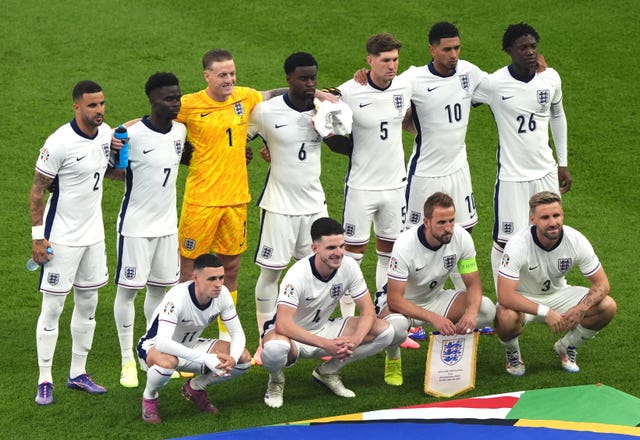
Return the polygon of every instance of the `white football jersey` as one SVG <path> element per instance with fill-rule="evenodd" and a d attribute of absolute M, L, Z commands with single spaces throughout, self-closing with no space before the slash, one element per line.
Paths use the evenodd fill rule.
<path fill-rule="evenodd" d="M 556 169 L 556 163 L 549 142 L 549 125 L 551 104 L 560 104 L 562 97 L 560 76 L 554 69 L 549 68 L 537 74 L 527 83 L 514 78 L 511 72 L 511 66 L 506 66 L 493 73 L 479 85 L 474 95 L 474 102 L 488 103 L 494 116 L 498 130 L 499 139 L 498 160 L 498 179 L 506 181 L 529 181 L 539 179 Z"/>
<path fill-rule="evenodd" d="M 562 235 L 557 245 L 550 250 L 544 249 L 537 239 L 535 225 L 520 231 L 506 243 L 499 269 L 499 275 L 509 279 L 518 281 L 517 291 L 521 293 L 542 295 L 554 293 L 567 285 L 565 276 L 573 266 L 579 267 L 583 275 L 588 277 L 596 273 L 601 266 L 599 261 L 590 243 L 583 234 L 568 226 L 564 225 Z"/>
<path fill-rule="evenodd" d="M 331 316 L 341 297 L 348 292 L 355 301 L 364 295 L 368 295 L 368 290 L 359 266 L 353 258 L 345 255 L 340 267 L 326 280 L 315 270 L 314 261 L 317 256 L 313 255 L 297 262 L 287 271 L 281 283 L 277 304 L 297 308 L 294 320 L 300 326 L 309 331 L 321 329 Z"/>
<path fill-rule="evenodd" d="M 155 341 L 159 334 L 172 334 L 171 339 L 187 347 L 192 347 L 198 340 L 204 330 L 220 316 L 230 332 L 233 331 L 243 331 L 231 296 L 227 288 L 223 286 L 220 294 L 217 298 L 213 298 L 205 307 L 199 305 L 195 296 L 195 285 L 193 280 L 176 285 L 170 289 L 156 309 L 146 333 L 139 341 L 138 347 L 142 346 L 145 341 L 150 340 Z M 230 355 L 238 359 L 244 348 L 244 343 L 235 345 L 232 339 Z"/>
<path fill-rule="evenodd" d="M 348 81 L 339 87 L 343 101 L 353 110 L 352 142 L 353 146 L 346 181 L 348 187 L 363 190 L 383 190 L 400 188 L 406 186 L 406 176 L 402 135 L 402 121 L 410 105 L 410 92 L 409 85 L 402 75 L 398 75 L 386 89 L 382 90 L 378 88 L 370 81 L 364 86 L 353 80 Z"/>
<path fill-rule="evenodd" d="M 261 208 L 271 212 L 288 215 L 309 215 L 325 210 L 325 195 L 320 181 L 321 165 L 321 137 L 314 128 L 311 118 L 316 114 L 315 108 L 305 111 L 298 111 L 291 107 L 287 94 L 260 103 L 252 110 L 249 122 L 248 136 L 252 138 L 259 136 L 263 138 L 268 146 L 271 158 L 270 167 L 263 190 L 258 202 Z"/>
<path fill-rule="evenodd" d="M 433 295 L 437 295 L 442 288 L 459 261 L 473 258 L 476 254 L 473 242 L 469 233 L 459 225 L 455 224 L 452 238 L 450 243 L 442 245 L 437 248 L 432 248 L 425 239 L 424 233 L 425 225 L 421 224 L 405 231 L 398 238 L 394 244 L 387 274 L 389 279 L 406 282 L 405 298 L 418 305 L 424 307 Z"/>
<path fill-rule="evenodd" d="M 123 236 L 140 237 L 156 237 L 177 234 L 176 182 L 181 156 L 185 145 L 186 129 L 184 124 L 173 121 L 171 130 L 164 134 L 153 127 L 146 117 L 127 128 L 129 139 L 129 163 L 126 171 L 125 184 L 125 191 L 118 219 L 117 232 Z"/>
<path fill-rule="evenodd" d="M 36 172 L 54 179 L 54 190 L 48 198 L 44 214 L 45 237 L 53 243 L 71 246 L 88 246 L 104 240 L 104 231 L 101 206 L 104 174 L 107 168 L 110 151 L 111 129 L 106 123 L 101 124 L 95 137 L 91 138 L 81 132 L 74 119 L 61 127 L 48 137 L 40 151 L 36 164 Z"/>
<path fill-rule="evenodd" d="M 408 174 L 424 177 L 437 177 L 449 175 L 460 169 L 467 161 L 465 140 L 472 100 L 473 93 L 482 79 L 486 74 L 476 66 L 463 60 L 459 60 L 455 71 L 451 76 L 443 77 L 434 69 L 433 62 L 426 66 L 417 67 L 412 66 L 402 75 L 408 79 L 411 86 L 412 117 L 417 131 L 413 146 L 413 151 L 408 164 Z"/>

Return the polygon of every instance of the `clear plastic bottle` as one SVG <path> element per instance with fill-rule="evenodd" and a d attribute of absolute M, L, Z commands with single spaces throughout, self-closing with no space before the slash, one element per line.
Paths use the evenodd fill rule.
<path fill-rule="evenodd" d="M 26 266 L 27 270 L 31 271 L 35 271 L 41 267 L 33 258 L 29 258 L 26 263 Z M 53 253 L 52 247 L 48 247 L 46 251 L 49 256 Z"/>

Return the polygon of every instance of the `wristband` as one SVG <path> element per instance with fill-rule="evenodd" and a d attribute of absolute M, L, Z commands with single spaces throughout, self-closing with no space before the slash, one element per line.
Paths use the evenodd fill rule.
<path fill-rule="evenodd" d="M 539 317 L 545 317 L 548 315 L 549 311 L 550 310 L 548 306 L 540 304 L 539 303 L 536 315 Z"/>
<path fill-rule="evenodd" d="M 44 225 L 39 225 L 37 226 L 32 226 L 32 240 L 41 240 L 45 238 L 44 235 Z"/>

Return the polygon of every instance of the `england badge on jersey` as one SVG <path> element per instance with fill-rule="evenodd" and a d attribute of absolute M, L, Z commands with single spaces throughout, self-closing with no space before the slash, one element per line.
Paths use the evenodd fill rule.
<path fill-rule="evenodd" d="M 559 258 L 558 261 L 558 270 L 563 273 L 568 271 L 572 266 L 572 258 L 568 257 L 566 258 Z"/>
<path fill-rule="evenodd" d="M 330 289 L 330 297 L 333 299 L 340 298 L 338 297 L 342 296 L 343 290 L 343 285 L 342 283 L 338 283 L 333 285 L 332 285 Z"/>
<path fill-rule="evenodd" d="M 460 82 L 462 89 L 468 92 L 470 88 L 470 82 L 469 75 L 467 74 L 462 74 L 464 75 L 460 75 L 459 80 L 460 78 Z"/>
<path fill-rule="evenodd" d="M 270 259 L 271 258 L 273 253 L 273 249 L 272 248 L 267 246 L 263 246 L 261 253 L 261 256 L 266 259 Z"/>
<path fill-rule="evenodd" d="M 550 95 L 550 90 L 548 89 L 544 89 L 542 90 L 537 90 L 537 102 L 541 105 L 545 105 L 549 103 Z"/>
<path fill-rule="evenodd" d="M 443 264 L 445 269 L 448 270 L 452 270 L 455 265 L 456 260 L 456 256 L 457 255 L 453 254 L 452 255 L 448 255 L 443 257 Z"/>
<path fill-rule="evenodd" d="M 345 235 L 350 237 L 354 235 L 356 231 L 356 228 L 354 224 L 346 223 L 344 226 L 345 231 Z"/>
<path fill-rule="evenodd" d="M 244 109 L 241 101 L 234 103 L 234 110 L 237 116 L 242 117 L 244 114 Z"/>
<path fill-rule="evenodd" d="M 509 234 L 513 233 L 513 222 L 503 222 L 502 225 L 502 229 L 505 234 Z"/>
<path fill-rule="evenodd" d="M 196 240 L 188 238 L 185 238 L 184 241 L 184 246 L 186 250 L 191 251 L 195 249 L 196 241 Z"/>
<path fill-rule="evenodd" d="M 102 146 L 103 153 L 106 159 L 109 160 L 110 154 L 110 144 L 108 143 L 103 143 Z"/>
<path fill-rule="evenodd" d="M 403 95 L 393 95 L 393 100 L 394 106 L 398 112 L 401 112 L 403 110 L 404 106 L 404 99 Z"/>

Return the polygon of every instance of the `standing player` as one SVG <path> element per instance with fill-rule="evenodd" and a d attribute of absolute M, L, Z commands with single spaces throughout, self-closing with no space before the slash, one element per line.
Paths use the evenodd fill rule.
<path fill-rule="evenodd" d="M 384 289 L 376 294 L 376 308 L 379 316 L 389 322 L 394 329 L 394 341 L 387 350 L 385 365 L 385 382 L 390 385 L 400 386 L 403 382 L 399 344 L 405 340 L 409 327 L 428 324 L 444 335 L 462 334 L 469 333 L 478 327 L 483 327 L 491 324 L 495 315 L 495 307 L 489 298 L 483 296 L 481 282 L 476 262 L 476 252 L 470 234 L 463 228 L 455 223 L 455 208 L 452 197 L 437 191 L 429 197 L 424 204 L 423 224 L 404 231 L 394 245 L 388 273 L 388 281 Z M 451 290 L 443 288 L 452 270 L 457 267 L 465 286 L 464 290 Z"/>
<path fill-rule="evenodd" d="M 344 386 L 339 375 L 339 370 L 351 362 L 374 355 L 386 347 L 393 339 L 393 328 L 375 316 L 374 307 L 359 266 L 352 258 L 344 255 L 344 228 L 334 219 L 325 217 L 316 220 L 311 227 L 313 255 L 297 262 L 286 273 L 281 284 L 275 321 L 271 321 L 263 339 L 262 361 L 264 366 L 269 372 L 269 382 L 264 399 L 266 406 L 281 407 L 283 403 L 284 381 L 284 367 L 295 363 L 298 358 L 320 358 L 327 355 L 333 357 L 315 368 L 312 375 L 315 381 L 325 386 L 338 396 L 348 398 L 355 397 L 355 393 Z M 359 317 L 330 318 L 340 298 L 346 291 L 350 292 L 360 312 Z"/>
<path fill-rule="evenodd" d="M 36 404 L 47 405 L 53 402 L 52 363 L 59 332 L 59 320 L 68 293 L 74 288 L 74 307 L 70 325 L 72 341 L 71 365 L 67 382 L 68 387 L 85 391 L 91 394 L 103 394 L 108 390 L 94 382 L 86 373 L 86 360 L 92 344 L 96 324 L 95 315 L 98 299 L 98 289 L 107 283 L 108 278 L 101 205 L 104 178 L 108 165 L 111 135 L 111 128 L 104 122 L 105 100 L 102 88 L 94 81 L 79 81 L 73 89 L 73 109 L 76 117 L 47 137 L 36 164 L 34 180 L 30 194 L 30 213 L 32 228 L 32 251 L 34 260 L 43 265 L 39 288 L 42 293 L 42 307 L 36 330 L 38 364 L 40 369 Z M 45 205 L 45 191 L 50 188 L 52 192 Z M 53 249 L 53 256 L 46 255 L 49 247 Z"/>
<path fill-rule="evenodd" d="M 128 127 L 130 154 L 125 179 L 125 191 L 118 220 L 118 261 L 115 281 L 118 286 L 114 306 L 114 316 L 120 344 L 122 363 L 120 382 L 123 387 L 138 387 L 137 366 L 133 356 L 133 334 L 135 313 L 134 300 L 138 290 L 147 287 L 144 305 L 144 313 L 148 325 L 154 311 L 164 296 L 166 288 L 176 284 L 180 275 L 177 232 L 176 191 L 176 179 L 186 135 L 186 126 L 173 120 L 179 112 L 181 94 L 178 79 L 173 73 L 156 73 L 148 78 L 144 88 L 151 106 L 151 113 Z"/>
<path fill-rule="evenodd" d="M 405 80 L 397 76 L 401 44 L 392 34 L 382 33 L 370 37 L 367 42 L 367 61 L 371 69 L 368 75 L 368 84 L 364 87 L 354 80 L 347 81 L 339 87 L 342 99 L 353 110 L 352 145 L 348 173 L 345 180 L 345 197 L 344 206 L 345 252 L 360 264 L 369 241 L 372 221 L 376 238 L 376 250 L 378 257 L 376 272 L 376 287 L 382 286 L 386 279 L 386 272 L 393 243 L 403 229 L 405 209 L 405 195 L 406 176 L 402 138 L 402 122 L 410 103 L 410 91 Z M 345 296 L 341 304 L 343 316 L 351 316 L 354 312 L 354 306 L 349 296 Z M 339 137 L 335 136 L 325 141 L 332 149 Z"/>
<path fill-rule="evenodd" d="M 141 366 L 148 371 L 142 403 L 142 418 L 145 422 L 156 424 L 161 422 L 158 407 L 158 391 L 168 383 L 174 371 L 184 371 L 200 374 L 185 382 L 181 389 L 183 396 L 194 403 L 202 412 L 217 413 L 218 409 L 211 403 L 205 390 L 210 385 L 227 381 L 245 373 L 250 366 L 251 356 L 245 348 L 245 335 L 228 289 L 224 285 L 224 269 L 219 259 L 212 254 L 204 254 L 195 259 L 191 281 L 182 283 L 170 289 L 155 311 L 147 332 L 139 341 L 137 348 Z M 201 334 L 218 316 L 225 322 L 230 334 L 230 342 L 220 340 L 199 338 Z"/>
<path fill-rule="evenodd" d="M 263 92 L 244 87 L 236 87 L 236 70 L 232 54 L 224 49 L 213 49 L 203 56 L 204 79 L 207 83 L 207 88 L 199 92 L 183 96 L 181 109 L 177 119 L 188 127 L 188 140 L 193 147 L 193 154 L 190 161 L 178 232 L 180 249 L 181 281 L 189 279 L 193 266 L 193 258 L 203 253 L 214 251 L 225 267 L 225 285 L 229 288 L 235 303 L 237 296 L 237 280 L 240 264 L 240 256 L 247 248 L 246 226 L 247 207 L 250 197 L 248 185 L 246 151 L 248 120 L 251 112 L 260 101 L 285 93 L 288 89 L 279 89 Z M 227 338 L 224 328 L 220 325 L 222 337 Z M 324 98 L 332 99 L 329 94 L 323 94 Z"/>
<path fill-rule="evenodd" d="M 534 321 L 545 322 L 554 333 L 568 332 L 554 344 L 554 349 L 561 361 L 562 369 L 574 373 L 580 371 L 576 362 L 577 347 L 594 336 L 612 320 L 616 313 L 617 305 L 609 295 L 610 288 L 607 276 L 589 242 L 581 233 L 563 224 L 564 215 L 560 195 L 546 191 L 535 194 L 529 201 L 531 226 L 518 232 L 505 246 L 498 276 L 498 306 L 496 316 L 497 333 L 505 349 L 506 369 L 509 374 L 517 376 L 525 375 L 525 366 L 522 360 L 518 339 L 526 324 Z M 579 267 L 583 275 L 589 279 L 591 287 L 569 286 L 564 278 L 573 266 Z"/>
<path fill-rule="evenodd" d="M 251 115 L 248 133 L 250 138 L 262 137 L 270 153 L 270 167 L 264 189 L 258 203 L 261 209 L 261 226 L 260 237 L 254 260 L 261 270 L 255 287 L 256 310 L 258 330 L 261 335 L 265 321 L 273 317 L 275 312 L 279 278 L 282 270 L 286 268 L 292 257 L 298 260 L 309 254 L 311 246 L 310 231 L 311 224 L 318 218 L 327 216 L 325 196 L 320 180 L 321 164 L 321 137 L 313 127 L 312 118 L 316 113 L 313 102 L 317 83 L 317 63 L 311 54 L 300 52 L 291 55 L 285 60 L 284 67 L 289 88 L 286 94 L 258 104 Z M 254 359 L 260 364 L 259 350 Z"/>
<path fill-rule="evenodd" d="M 433 58 L 429 65 L 418 67 L 412 66 L 402 75 L 408 77 L 411 85 L 411 118 L 416 131 L 412 154 L 407 167 L 408 181 L 406 194 L 407 200 L 407 211 L 406 228 L 421 224 L 424 199 L 435 192 L 442 192 L 451 196 L 456 207 L 456 223 L 470 232 L 478 221 L 465 143 L 473 92 L 486 74 L 473 64 L 459 59 L 460 49 L 460 37 L 457 27 L 447 21 L 434 24 L 429 32 L 429 50 Z M 456 288 L 462 290 L 465 286 L 455 267 L 451 276 Z"/>
<path fill-rule="evenodd" d="M 422 223 L 424 199 L 435 192 L 443 192 L 451 196 L 456 207 L 456 223 L 470 231 L 478 221 L 468 165 L 465 140 L 471 106 L 472 94 L 485 74 L 476 66 L 459 58 L 460 50 L 460 36 L 457 28 L 452 23 L 440 22 L 432 26 L 429 33 L 429 50 L 433 58 L 429 65 L 418 67 L 412 66 L 403 75 L 409 76 L 412 90 L 411 103 L 411 114 L 413 123 L 417 132 L 408 166 L 407 207 L 407 229 Z"/>
<path fill-rule="evenodd" d="M 522 200 L 528 200 L 533 194 L 546 190 L 558 193 L 569 191 L 572 182 L 567 166 L 567 123 L 562 103 L 561 79 L 552 67 L 536 74 L 539 35 L 529 24 L 511 24 L 504 33 L 502 47 L 511 56 L 512 64 L 499 69 L 480 84 L 474 95 L 474 101 L 488 103 L 495 118 L 499 137 L 498 170 L 494 196 L 494 213 L 493 244 L 491 257 L 494 280 L 496 279 L 504 245 L 516 233 L 529 225 L 528 207 Z M 554 139 L 557 165 L 549 145 L 549 125 Z"/>

